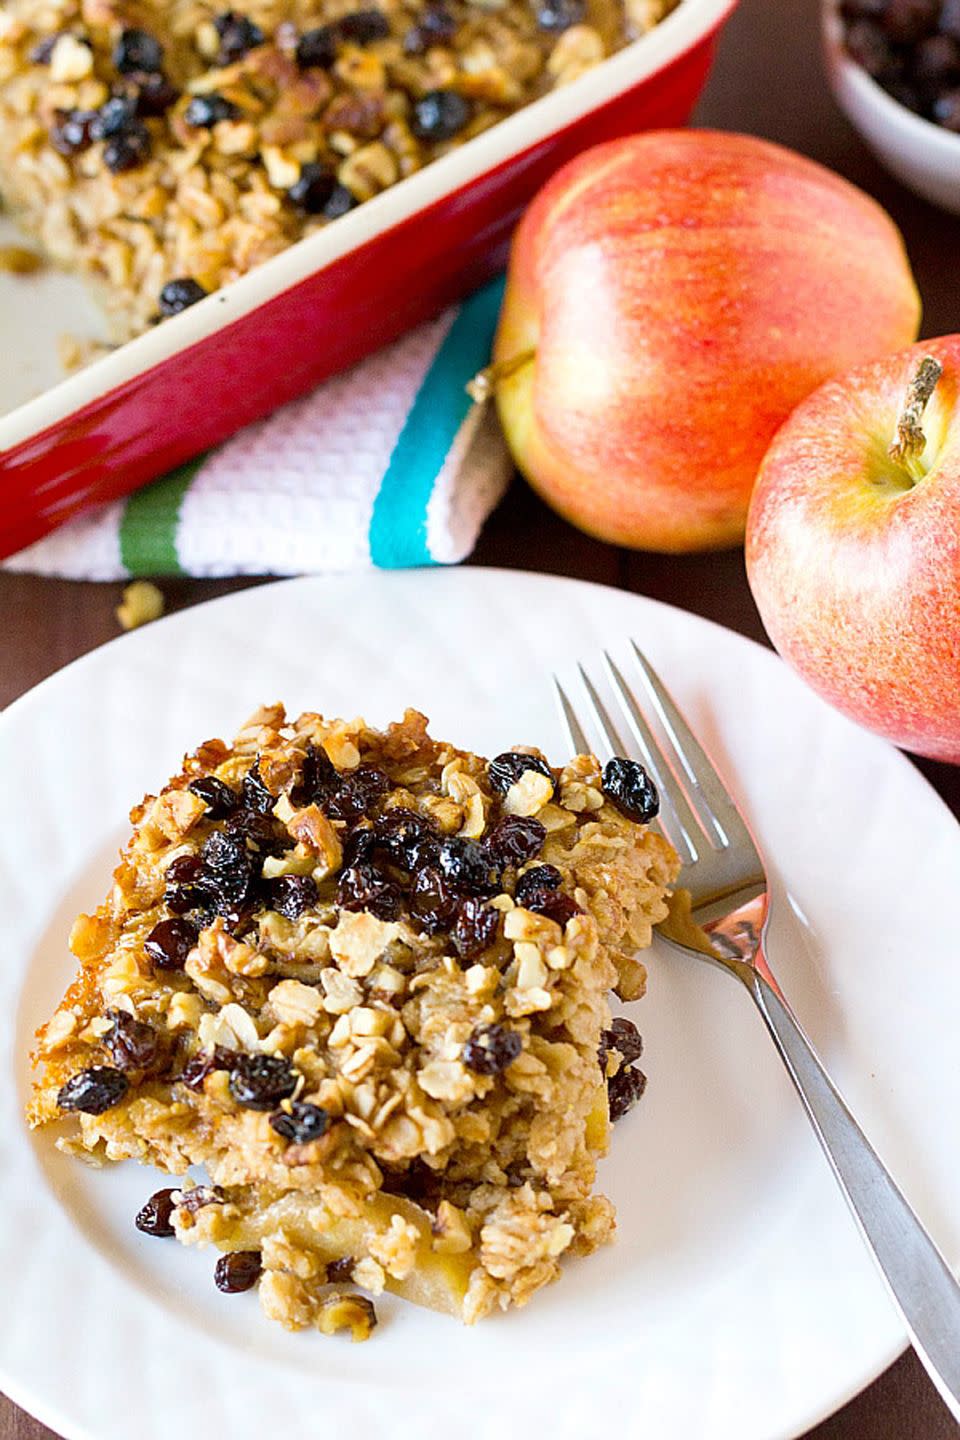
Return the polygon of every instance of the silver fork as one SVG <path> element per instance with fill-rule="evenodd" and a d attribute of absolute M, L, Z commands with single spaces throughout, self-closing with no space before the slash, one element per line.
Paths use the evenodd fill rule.
<path fill-rule="evenodd" d="M 664 737 L 659 742 L 620 669 L 606 652 L 603 658 L 608 677 L 633 745 L 627 748 L 583 666 L 579 670 L 589 712 L 603 743 L 592 748 L 570 699 L 554 676 L 562 718 L 575 751 L 640 758 L 660 792 L 659 830 L 676 848 L 683 865 L 679 883 L 690 895 L 689 915 L 680 908 L 658 927 L 666 939 L 689 954 L 712 961 L 740 980 L 755 1002 L 802 1101 L 817 1136 L 921 1360 L 953 1416 L 960 1421 L 960 1283 L 864 1135 L 815 1052 L 769 968 L 764 948 L 769 896 L 764 864 L 745 822 L 713 766 L 669 694 L 636 644 L 632 645 L 639 681 Z"/>

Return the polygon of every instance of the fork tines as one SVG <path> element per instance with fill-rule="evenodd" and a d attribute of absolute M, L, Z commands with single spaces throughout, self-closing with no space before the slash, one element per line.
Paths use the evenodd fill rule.
<path fill-rule="evenodd" d="M 722 781 L 661 680 L 635 641 L 631 641 L 633 666 L 658 728 L 660 738 L 647 718 L 622 671 L 608 651 L 603 653 L 604 667 L 622 724 L 627 728 L 633 746 L 626 744 L 591 678 L 581 664 L 577 668 L 589 715 L 599 736 L 598 752 L 604 760 L 613 755 L 631 755 L 642 762 L 661 793 L 660 829 L 675 847 L 684 865 L 693 865 L 707 852 L 745 844 L 753 848 L 752 839 Z M 574 747 L 581 752 L 592 749 L 575 708 L 556 675 L 554 681 L 562 719 Z"/>

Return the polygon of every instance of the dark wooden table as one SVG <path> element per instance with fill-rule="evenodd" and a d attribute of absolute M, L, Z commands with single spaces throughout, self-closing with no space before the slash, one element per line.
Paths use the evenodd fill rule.
<path fill-rule="evenodd" d="M 728 30 L 697 120 L 703 125 L 752 131 L 786 143 L 825 162 L 866 188 L 889 209 L 905 233 L 925 305 L 924 334 L 933 335 L 960 329 L 960 295 L 956 283 L 956 257 L 960 250 L 960 222 L 938 213 L 903 190 L 879 168 L 833 106 L 820 70 L 817 0 L 745 0 Z M 542 570 L 612 584 L 690 609 L 760 640 L 764 637 L 746 582 L 740 552 L 677 559 L 625 553 L 582 536 L 555 517 L 519 481 L 488 526 L 475 555 L 475 563 Z M 118 633 L 114 613 L 121 586 L 91 585 L 0 575 L 0 705 L 5 705 L 53 671 Z M 810 1433 L 809 1440 L 949 1440 L 960 1433 L 910 1352 L 858 1398 Z M 179 609 L 252 582 L 177 581 L 164 584 L 168 610 Z M 49 1440 L 51 1433 L 0 1396 L 0 1440 Z M 921 768 L 954 811 L 960 816 L 960 770 L 925 762 Z"/>

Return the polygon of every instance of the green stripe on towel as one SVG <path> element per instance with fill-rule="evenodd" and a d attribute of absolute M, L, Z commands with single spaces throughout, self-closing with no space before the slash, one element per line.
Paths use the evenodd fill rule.
<path fill-rule="evenodd" d="M 472 403 L 465 391 L 466 382 L 488 363 L 505 284 L 501 278 L 476 292 L 463 303 L 427 373 L 394 448 L 373 507 L 368 537 L 372 563 L 383 568 L 400 568 L 434 563 L 427 543 L 427 510 L 437 477 Z"/>
<path fill-rule="evenodd" d="M 203 456 L 184 465 L 129 497 L 120 520 L 119 541 L 122 563 L 132 576 L 153 575 L 180 575 L 185 573 L 179 561 L 176 544 L 179 514 L 184 496 L 206 457 Z"/>

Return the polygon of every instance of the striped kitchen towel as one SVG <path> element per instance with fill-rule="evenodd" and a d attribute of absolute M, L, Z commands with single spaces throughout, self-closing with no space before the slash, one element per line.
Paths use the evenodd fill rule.
<path fill-rule="evenodd" d="M 472 406 L 464 386 L 488 362 L 504 283 L 499 280 L 472 295 L 465 302 L 232 438 L 228 443 L 123 500 L 78 517 L 5 562 L 9 569 L 81 579 L 111 580 L 133 576 L 315 573 L 453 563 L 470 554 L 483 523 L 508 485 L 512 466 L 491 405 Z"/>

